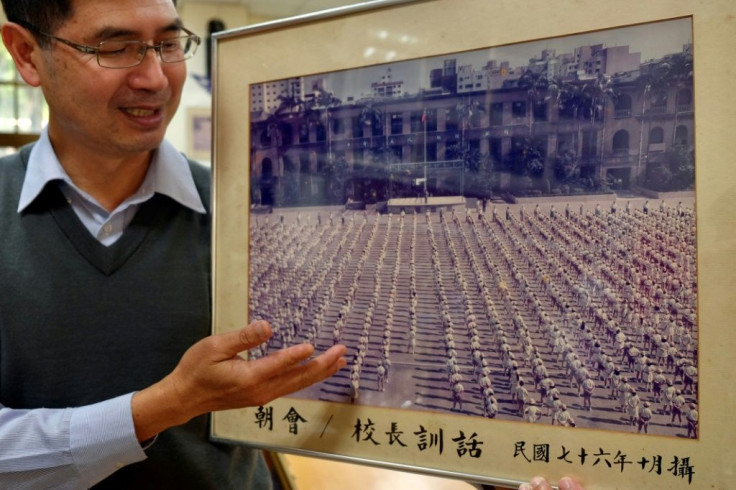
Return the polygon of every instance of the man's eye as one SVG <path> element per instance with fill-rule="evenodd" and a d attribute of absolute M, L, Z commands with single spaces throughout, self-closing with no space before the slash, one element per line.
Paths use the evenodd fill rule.
<path fill-rule="evenodd" d="M 107 57 L 111 57 L 123 55 L 132 48 L 130 45 L 122 44 L 106 44 L 100 47 L 98 51 L 99 55 Z"/>
<path fill-rule="evenodd" d="M 161 43 L 161 49 L 164 51 L 169 52 L 173 52 L 181 50 L 181 44 L 180 40 L 174 40 L 170 41 L 166 41 Z"/>

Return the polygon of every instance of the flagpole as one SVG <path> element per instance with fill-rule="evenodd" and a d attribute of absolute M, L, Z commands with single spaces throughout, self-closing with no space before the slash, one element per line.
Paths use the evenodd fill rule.
<path fill-rule="evenodd" d="M 423 120 L 424 138 L 424 198 L 426 203 L 428 199 L 427 182 L 427 120 L 426 107 L 423 111 L 422 122 Z"/>

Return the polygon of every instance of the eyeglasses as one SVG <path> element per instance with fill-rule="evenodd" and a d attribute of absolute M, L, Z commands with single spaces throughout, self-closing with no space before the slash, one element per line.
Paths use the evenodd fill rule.
<path fill-rule="evenodd" d="M 154 49 L 163 63 L 176 63 L 184 61 L 194 56 L 201 41 L 200 37 L 184 27 L 180 27 L 187 35 L 165 40 L 153 45 L 140 41 L 102 41 L 95 47 L 80 44 L 49 34 L 26 22 L 21 22 L 22 26 L 36 33 L 64 44 L 83 53 L 95 55 L 99 66 L 106 68 L 118 69 L 134 67 L 141 63 L 149 49 Z"/>

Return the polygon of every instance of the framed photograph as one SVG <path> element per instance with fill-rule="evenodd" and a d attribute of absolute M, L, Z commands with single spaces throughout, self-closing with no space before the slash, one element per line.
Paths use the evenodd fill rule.
<path fill-rule="evenodd" d="M 445 476 L 477 483 L 515 486 L 535 475 L 575 475 L 589 488 L 725 488 L 732 469 L 734 431 L 728 411 L 735 394 L 726 381 L 735 373 L 730 358 L 736 336 L 731 332 L 734 240 L 729 226 L 735 219 L 732 122 L 736 107 L 727 89 L 730 72 L 724 55 L 736 40 L 735 7 L 723 0 L 703 4 L 674 0 L 647 5 L 626 1 L 615 3 L 526 0 L 509 5 L 481 0 L 377 1 L 219 34 L 215 39 L 214 134 L 213 333 L 224 332 L 263 317 L 275 328 L 272 340 L 247 354 L 255 358 L 294 343 L 311 342 L 319 352 L 338 342 L 348 346 L 348 367 L 329 380 L 264 406 L 213 414 L 212 437 L 272 450 Z"/>
<path fill-rule="evenodd" d="M 201 160 L 210 161 L 212 154 L 212 110 L 208 107 L 191 107 L 187 109 L 187 155 L 196 160 Z"/>

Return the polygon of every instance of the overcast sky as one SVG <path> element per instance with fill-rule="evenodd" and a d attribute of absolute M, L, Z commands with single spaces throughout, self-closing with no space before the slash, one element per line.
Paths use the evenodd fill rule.
<path fill-rule="evenodd" d="M 641 60 L 645 61 L 681 51 L 684 45 L 692 42 L 692 25 L 690 17 L 634 26 L 503 46 L 459 54 L 448 54 L 436 57 L 413 61 L 382 64 L 360 69 L 354 69 L 306 78 L 305 83 L 305 91 L 310 91 L 312 81 L 317 78 L 326 78 L 327 88 L 343 101 L 351 96 L 357 99 L 371 93 L 370 84 L 380 80 L 390 66 L 393 81 L 400 80 L 404 82 L 404 93 L 415 93 L 421 87 L 427 87 L 429 82 L 429 72 L 433 69 L 442 67 L 445 59 L 456 58 L 458 67 L 470 64 L 477 70 L 489 60 L 495 60 L 499 63 L 509 60 L 511 67 L 526 66 L 530 58 L 538 57 L 544 49 L 554 49 L 557 54 L 570 53 L 579 46 L 602 44 L 608 47 L 621 46 L 628 46 L 631 53 L 641 53 Z"/>

